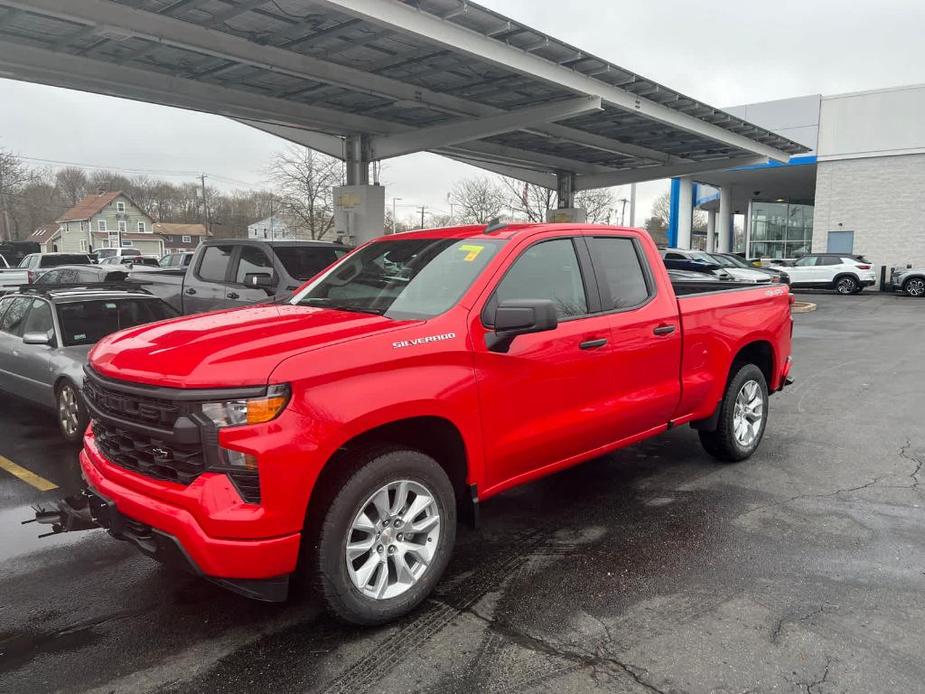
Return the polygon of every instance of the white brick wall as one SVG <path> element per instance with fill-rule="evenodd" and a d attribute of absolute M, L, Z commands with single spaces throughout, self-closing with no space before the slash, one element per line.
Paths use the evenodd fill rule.
<path fill-rule="evenodd" d="M 820 162 L 818 166 L 813 233 L 813 252 L 825 252 L 829 231 L 854 231 L 854 252 L 864 254 L 878 267 L 909 264 L 925 267 L 925 154 L 904 155 Z"/>

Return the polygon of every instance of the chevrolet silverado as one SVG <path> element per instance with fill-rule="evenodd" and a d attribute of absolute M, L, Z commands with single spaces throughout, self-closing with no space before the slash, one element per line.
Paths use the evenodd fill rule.
<path fill-rule="evenodd" d="M 759 447 L 768 419 L 768 396 L 790 382 L 792 322 L 788 287 L 689 282 L 674 288 L 651 237 L 639 230 L 586 225 L 498 224 L 416 232 L 383 237 L 358 248 L 303 285 L 286 301 L 226 310 L 125 330 L 100 342 L 90 354 L 84 389 L 92 421 L 80 456 L 90 511 L 97 522 L 160 560 L 178 560 L 200 575 L 258 600 L 281 601 L 293 580 L 317 590 L 333 613 L 352 623 L 377 625 L 414 609 L 435 588 L 453 552 L 457 519 L 475 523 L 479 504 L 504 491 L 688 423 L 697 431 L 705 451 L 720 461 L 744 461 Z"/>

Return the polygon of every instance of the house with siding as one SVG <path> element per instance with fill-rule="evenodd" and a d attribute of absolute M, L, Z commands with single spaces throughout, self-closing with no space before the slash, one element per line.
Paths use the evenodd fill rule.
<path fill-rule="evenodd" d="M 165 242 L 165 253 L 171 253 L 194 250 L 198 245 L 212 236 L 204 224 L 155 223 L 153 227 L 155 233 Z"/>
<path fill-rule="evenodd" d="M 154 221 L 123 192 L 100 192 L 85 197 L 56 220 L 57 229 L 50 232 L 45 226 L 35 231 L 29 240 L 40 243 L 44 252 L 94 252 L 105 248 L 134 247 L 144 254 L 162 255 L 164 251 L 164 240 L 154 232 Z"/>

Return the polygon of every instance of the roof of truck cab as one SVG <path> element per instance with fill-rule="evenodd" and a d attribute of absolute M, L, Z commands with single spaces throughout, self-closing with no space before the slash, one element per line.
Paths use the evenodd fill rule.
<path fill-rule="evenodd" d="M 409 231 L 383 237 L 377 241 L 385 241 L 395 239 L 433 238 L 464 239 L 475 238 L 509 240 L 519 237 L 547 231 L 572 231 L 599 230 L 612 232 L 617 231 L 627 231 L 638 232 L 639 229 L 582 223 L 538 223 L 512 222 L 500 227 L 495 231 L 485 233 L 489 225 L 483 224 L 469 225 L 444 228 Z"/>

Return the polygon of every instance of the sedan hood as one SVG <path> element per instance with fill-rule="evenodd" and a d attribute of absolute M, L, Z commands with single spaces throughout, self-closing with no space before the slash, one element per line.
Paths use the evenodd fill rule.
<path fill-rule="evenodd" d="M 262 305 L 246 307 L 176 319 L 134 328 L 110 336 L 101 341 L 90 354 L 90 364 L 98 373 L 112 378 L 160 386 L 182 388 L 223 388 L 265 384 L 276 366 L 289 357 L 338 342 L 396 329 L 409 324 L 380 316 L 327 309 L 286 305 Z"/>

